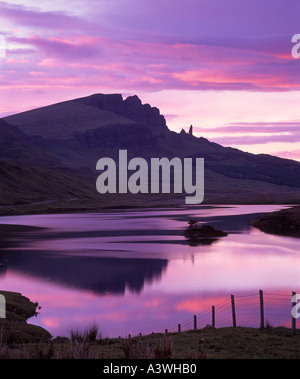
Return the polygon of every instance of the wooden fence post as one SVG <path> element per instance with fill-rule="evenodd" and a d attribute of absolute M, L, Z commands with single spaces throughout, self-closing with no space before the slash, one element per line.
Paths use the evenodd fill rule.
<path fill-rule="evenodd" d="M 194 330 L 197 330 L 197 317 L 198 316 L 194 315 Z"/>
<path fill-rule="evenodd" d="M 232 317 L 233 327 L 236 327 L 236 320 L 235 305 L 234 295 L 231 295 L 231 301 L 232 313 Z"/>
<path fill-rule="evenodd" d="M 260 328 L 264 328 L 265 327 L 264 318 L 264 306 L 263 295 L 263 291 L 261 290 L 259 290 L 260 306 Z"/>
<path fill-rule="evenodd" d="M 165 334 L 168 334 L 168 329 L 165 329 Z"/>
<path fill-rule="evenodd" d="M 296 334 L 296 319 L 292 313 L 292 333 L 295 334 Z M 297 293 L 293 291 L 292 294 L 292 310 L 293 308 L 296 304 L 296 297 L 294 302 L 293 299 L 293 298 L 296 294 Z"/>
<path fill-rule="evenodd" d="M 178 324 L 178 333 L 182 332 L 181 331 L 181 324 Z"/>
<path fill-rule="evenodd" d="M 212 306 L 212 326 L 215 327 L 215 306 Z"/>

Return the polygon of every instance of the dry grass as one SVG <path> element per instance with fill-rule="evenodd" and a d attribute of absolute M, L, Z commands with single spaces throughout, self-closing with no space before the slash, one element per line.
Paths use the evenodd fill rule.
<path fill-rule="evenodd" d="M 91 325 L 83 330 L 75 329 L 71 329 L 69 332 L 71 342 L 74 343 L 76 342 L 79 343 L 87 342 L 88 343 L 96 341 L 101 339 L 101 334 L 99 328 L 97 324 L 91 324 Z"/>
<path fill-rule="evenodd" d="M 290 330 L 282 328 L 258 329 L 237 327 L 239 328 L 222 328 L 218 329 L 210 328 L 167 335 L 159 334 L 129 338 L 103 339 L 87 337 L 92 330 L 87 329 L 82 332 L 72 331 L 73 338 L 56 338 L 48 342 L 32 343 L 7 343 L 2 332 L 0 330 L 0 359 L 125 359 L 256 359 L 300 359 L 300 334 L 293 335 Z M 93 330 L 92 336 L 96 335 Z"/>
<path fill-rule="evenodd" d="M 151 343 L 141 337 L 132 339 L 130 338 L 122 340 L 122 346 L 125 358 L 128 359 L 171 359 L 173 354 L 173 338 L 164 336 L 163 337 L 159 337 Z"/>

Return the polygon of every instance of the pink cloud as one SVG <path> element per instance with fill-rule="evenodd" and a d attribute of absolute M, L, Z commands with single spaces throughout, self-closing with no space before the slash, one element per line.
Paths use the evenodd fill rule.
<path fill-rule="evenodd" d="M 56 59 L 52 58 L 47 58 L 43 59 L 39 62 L 37 64 L 38 66 L 55 67 L 59 64 L 58 63 Z"/>
<path fill-rule="evenodd" d="M 40 58 L 38 65 L 53 66 L 63 72 L 70 64 L 76 76 L 87 77 L 90 69 L 114 72 L 119 81 L 118 74 L 122 74 L 123 87 L 134 85 L 137 89 L 149 88 L 153 85 L 159 85 L 159 88 L 188 88 L 211 89 L 284 90 L 296 89 L 300 87 L 300 81 L 296 79 L 297 62 L 291 62 L 288 72 L 279 58 L 275 66 L 267 54 L 249 52 L 225 48 L 219 48 L 188 44 L 176 44 L 154 43 L 135 41 L 120 41 L 109 38 L 85 36 L 75 37 L 70 36 L 62 38 L 54 36 L 44 39 L 34 36 L 26 38 L 10 37 L 10 42 L 33 46 L 38 51 L 34 54 Z M 156 63 L 158 55 L 161 63 Z M 196 68 L 199 62 L 202 67 Z M 143 77 L 139 74 L 144 72 Z M 223 62 L 221 67 L 219 61 Z M 191 68 L 186 70 L 186 66 Z"/>
<path fill-rule="evenodd" d="M 300 149 L 295 149 L 297 150 L 285 151 L 274 152 L 273 155 L 280 156 L 278 157 L 289 159 L 296 160 L 300 161 Z"/>
<path fill-rule="evenodd" d="M 194 131 L 198 133 L 207 133 L 205 132 L 223 134 L 221 135 L 240 133 L 258 133 L 265 134 L 263 133 L 272 134 L 280 133 L 291 134 L 299 134 L 300 126 L 300 121 L 278 121 L 276 122 L 272 121 L 268 122 L 267 121 L 263 122 L 234 122 L 229 125 L 224 126 L 207 128 L 194 126 Z"/>
<path fill-rule="evenodd" d="M 212 88 L 224 85 L 234 87 L 235 85 L 250 89 L 249 86 L 262 90 L 266 89 L 269 90 L 273 87 L 273 90 L 298 89 L 300 88 L 300 81 L 296 79 L 296 75 L 285 75 L 280 66 L 274 69 L 272 65 L 268 68 L 269 72 L 260 73 L 261 67 L 249 62 L 246 68 L 244 65 L 238 68 L 234 65 L 223 65 L 221 70 L 218 65 L 214 65 L 204 68 L 173 73 L 171 76 L 180 81 L 195 87 L 200 87 L 203 83 L 208 85 Z M 291 68 L 295 69 L 296 65 Z M 265 67 L 269 67 L 267 63 Z"/>
<path fill-rule="evenodd" d="M 252 145 L 270 143 L 270 142 L 293 143 L 300 140 L 300 121 L 279 121 L 277 122 L 259 122 L 247 123 L 243 122 L 237 123 L 233 123 L 229 126 L 224 126 L 212 128 L 205 128 L 194 126 L 194 132 L 202 134 L 204 133 L 209 133 L 213 141 L 227 146 L 234 145 Z"/>
<path fill-rule="evenodd" d="M 28 64 L 29 62 L 29 60 L 28 59 L 20 58 L 22 59 L 8 58 L 6 60 L 7 65 L 8 64 Z"/>
<path fill-rule="evenodd" d="M 0 12 L 4 21 L 2 25 L 7 41 L 7 62 L 1 61 L 1 108 L 5 113 L 9 108 L 15 112 L 24 109 L 25 103 L 29 108 L 96 92 L 152 94 L 165 90 L 187 90 L 194 93 L 193 101 L 197 102 L 198 91 L 232 92 L 236 91 L 270 93 L 300 91 L 299 62 L 291 57 L 291 37 L 298 23 L 296 8 L 291 5 L 290 12 L 286 12 L 286 1 L 279 1 L 271 7 L 261 3 L 245 0 L 242 5 L 232 0 L 225 6 L 222 1 L 215 2 L 187 0 L 183 3 L 176 0 L 171 8 L 169 0 L 139 4 L 138 0 L 127 0 L 108 2 L 101 8 L 97 1 L 82 2 L 74 0 L 73 8 L 55 0 L 36 3 L 31 0 L 22 5 L 0 2 Z M 201 116 L 211 114 L 212 123 L 216 118 L 213 105 L 208 109 L 201 109 Z M 243 143 L 236 137 L 233 141 L 223 128 L 224 138 L 217 141 Z M 289 128 L 289 134 L 284 137 L 287 143 L 297 135 Z M 166 111 L 176 117 L 178 108 Z M 250 144 L 258 143 L 259 139 L 253 135 Z M 232 133 L 240 127 L 230 124 Z M 274 142 L 280 142 L 280 136 L 272 136 Z M 13 102 L 18 90 L 18 106 Z M 187 111 L 186 119 L 191 118 Z M 259 104 L 258 111 L 263 111 Z M 246 127 L 242 132 L 247 133 Z"/>

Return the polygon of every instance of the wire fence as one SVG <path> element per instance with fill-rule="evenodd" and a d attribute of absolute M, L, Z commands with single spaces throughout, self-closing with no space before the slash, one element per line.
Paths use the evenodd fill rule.
<path fill-rule="evenodd" d="M 282 326 L 290 329 L 292 333 L 300 333 L 297 329 L 297 318 L 292 315 L 292 308 L 296 306 L 295 291 L 289 294 L 264 293 L 261 289 L 258 293 L 254 294 L 235 296 L 232 295 L 223 301 L 198 314 L 194 315 L 169 329 L 165 329 L 165 333 L 179 332 L 194 329 L 201 329 L 208 326 L 217 328 L 226 327 L 252 327 L 256 328 L 273 327 L 277 327 Z"/>

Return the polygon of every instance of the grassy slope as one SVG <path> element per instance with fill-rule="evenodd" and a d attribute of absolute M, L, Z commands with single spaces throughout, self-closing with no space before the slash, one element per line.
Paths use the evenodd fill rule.
<path fill-rule="evenodd" d="M 222 328 L 218 329 L 210 328 L 171 334 L 167 336 L 156 334 L 128 339 L 98 339 L 88 343 L 82 343 L 72 342 L 66 338 L 57 338 L 47 343 L 31 343 L 15 345 L 13 350 L 19 349 L 18 355 L 30 358 L 44 358 L 49 357 L 59 359 L 68 358 L 81 359 L 86 358 L 109 359 L 151 359 L 160 358 L 185 359 L 300 359 L 299 349 L 300 339 L 300 334 L 293 335 L 289 330 L 277 328 L 272 329 L 239 328 Z M 158 346 L 168 346 L 159 353 L 155 352 Z"/>
<path fill-rule="evenodd" d="M 72 133 L 76 132 L 99 128 L 106 126 L 121 125 L 125 125 L 134 123 L 133 121 L 118 115 L 112 112 L 103 110 L 87 105 L 81 104 L 77 102 L 69 101 L 39 108 L 6 117 L 5 120 L 9 123 L 18 127 L 24 132 L 30 135 L 39 135 L 48 138 L 67 139 L 71 138 Z"/>
<path fill-rule="evenodd" d="M 84 198 L 89 198 L 94 195 L 96 191 L 94 186 L 90 181 L 65 173 L 45 168 L 29 167 L 3 161 L 0 161 L 0 206 L 9 205 L 17 205 L 52 200 L 68 200 L 75 197 Z"/>
<path fill-rule="evenodd" d="M 30 167 L 4 161 L 0 161 L 0 215 L 5 215 L 39 213 L 66 213 L 88 211 L 100 211 L 107 208 L 130 207 L 154 207 L 178 205 L 185 205 L 185 194 L 139 194 L 135 195 L 113 194 L 99 195 L 96 190 L 96 181 L 97 175 L 85 178 L 73 175 L 70 171 L 66 172 L 39 167 Z M 203 204 L 290 204 L 299 202 L 299 193 L 297 189 L 259 181 L 229 178 L 207 170 L 205 174 L 205 195 Z"/>

